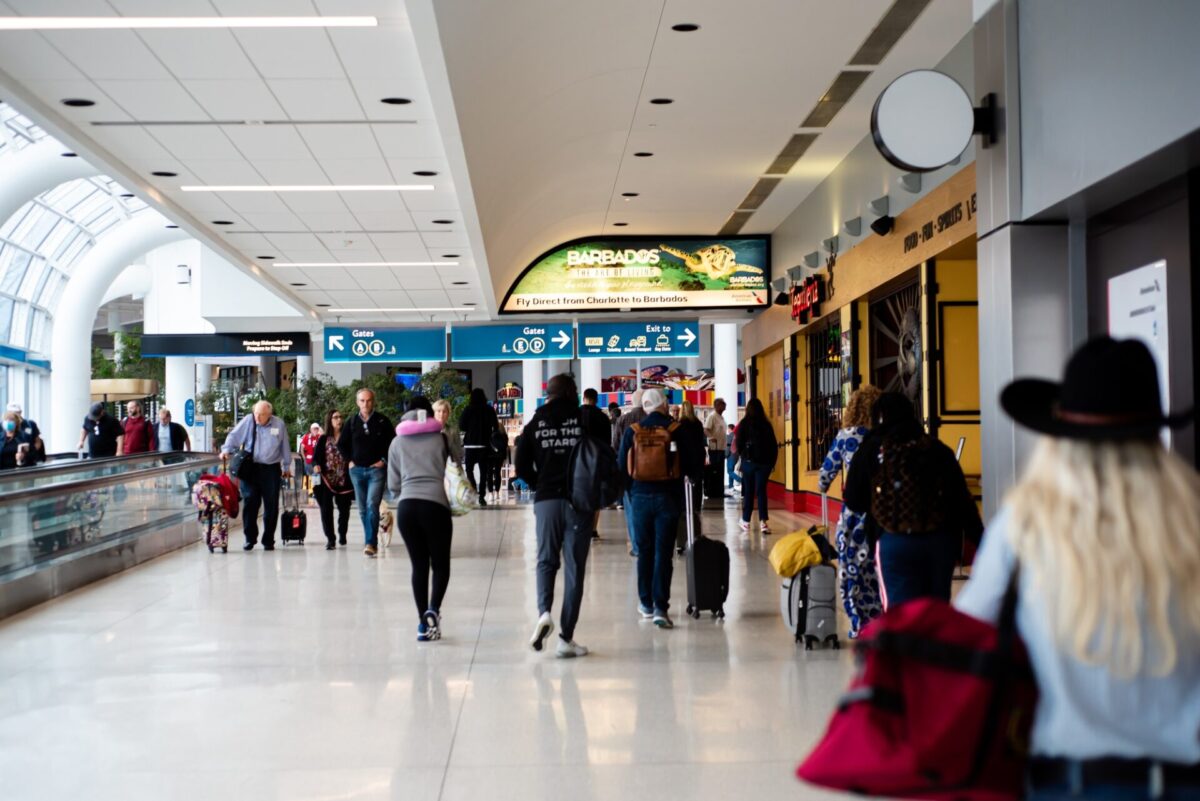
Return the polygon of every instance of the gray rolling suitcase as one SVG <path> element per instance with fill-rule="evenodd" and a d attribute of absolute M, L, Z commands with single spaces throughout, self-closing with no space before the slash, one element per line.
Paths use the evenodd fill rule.
<path fill-rule="evenodd" d="M 804 642 L 806 650 L 811 650 L 815 644 L 830 644 L 835 649 L 840 647 L 838 638 L 836 608 L 838 591 L 836 568 L 827 563 L 807 568 L 791 578 L 784 579 L 781 590 L 782 613 L 786 624 L 797 642 Z M 828 532 L 828 516 L 827 497 L 822 494 L 822 513 L 824 530 Z"/>

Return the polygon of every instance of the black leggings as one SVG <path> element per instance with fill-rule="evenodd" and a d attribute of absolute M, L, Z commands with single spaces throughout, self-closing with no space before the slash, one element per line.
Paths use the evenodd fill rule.
<path fill-rule="evenodd" d="M 419 620 L 426 610 L 439 611 L 447 590 L 450 573 L 450 555 L 452 535 L 452 523 L 449 509 L 441 504 L 425 500 L 409 499 L 400 501 L 398 508 L 398 527 L 409 554 L 412 565 L 412 586 Z M 433 574 L 433 595 L 429 595 L 429 574 L 431 567 Z"/>
<path fill-rule="evenodd" d="M 328 542 L 335 543 L 334 522 L 334 510 L 335 504 L 338 512 L 337 535 L 343 539 L 347 535 L 350 508 L 355 496 L 353 492 L 337 494 L 329 491 L 324 483 L 317 485 L 314 493 L 319 507 L 323 531 Z"/>

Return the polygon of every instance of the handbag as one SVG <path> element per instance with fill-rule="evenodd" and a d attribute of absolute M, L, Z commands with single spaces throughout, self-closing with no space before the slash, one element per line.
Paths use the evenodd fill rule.
<path fill-rule="evenodd" d="M 1017 634 L 1015 622 L 1018 570 L 1012 572 L 996 626 L 968 616 L 939 599 L 917 599 L 893 608 L 866 627 L 857 642 L 859 670 L 833 716 L 824 737 L 797 769 L 798 778 L 813 784 L 865 795 L 945 801 L 1009 801 L 1023 797 L 1026 758 L 1037 698 L 1037 688 L 1027 654 Z"/>
<path fill-rule="evenodd" d="M 249 451 L 241 446 L 230 456 L 229 472 L 240 480 L 249 481 L 253 475 L 254 466 L 253 457 L 253 451 L 256 443 L 257 429 L 257 423 L 251 417 L 252 439 Z"/>
<path fill-rule="evenodd" d="M 452 452 L 447 435 L 443 431 L 442 435 L 446 448 L 446 465 L 444 479 L 445 490 L 452 516 L 463 516 L 467 514 L 478 505 L 478 494 L 471 486 L 466 475 L 461 466 L 450 458 Z"/>

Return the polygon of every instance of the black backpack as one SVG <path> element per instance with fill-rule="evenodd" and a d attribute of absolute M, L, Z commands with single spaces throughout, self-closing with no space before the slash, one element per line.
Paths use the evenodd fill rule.
<path fill-rule="evenodd" d="M 489 445 L 495 456 L 503 457 L 507 455 L 509 444 L 507 433 L 495 428 L 491 433 Z"/>
<path fill-rule="evenodd" d="M 623 479 L 618 466 L 616 454 L 610 444 L 602 440 L 584 435 L 580 438 L 569 455 L 567 480 L 568 500 L 575 511 L 583 513 L 593 513 L 618 501 L 623 491 Z"/>

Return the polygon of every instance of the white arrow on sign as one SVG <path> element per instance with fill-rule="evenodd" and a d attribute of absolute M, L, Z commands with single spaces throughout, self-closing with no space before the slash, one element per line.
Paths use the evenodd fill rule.
<path fill-rule="evenodd" d="M 569 345 L 571 341 L 570 335 L 565 330 L 560 330 L 558 334 L 551 340 L 557 344 L 559 349 L 563 349 Z"/>
<path fill-rule="evenodd" d="M 330 350 L 342 351 L 346 350 L 342 342 L 344 335 L 328 335 L 328 346 Z"/>
<path fill-rule="evenodd" d="M 683 342 L 685 347 L 689 347 L 697 338 L 695 333 L 688 328 L 683 328 L 684 333 L 681 335 L 677 335 L 677 339 Z"/>

